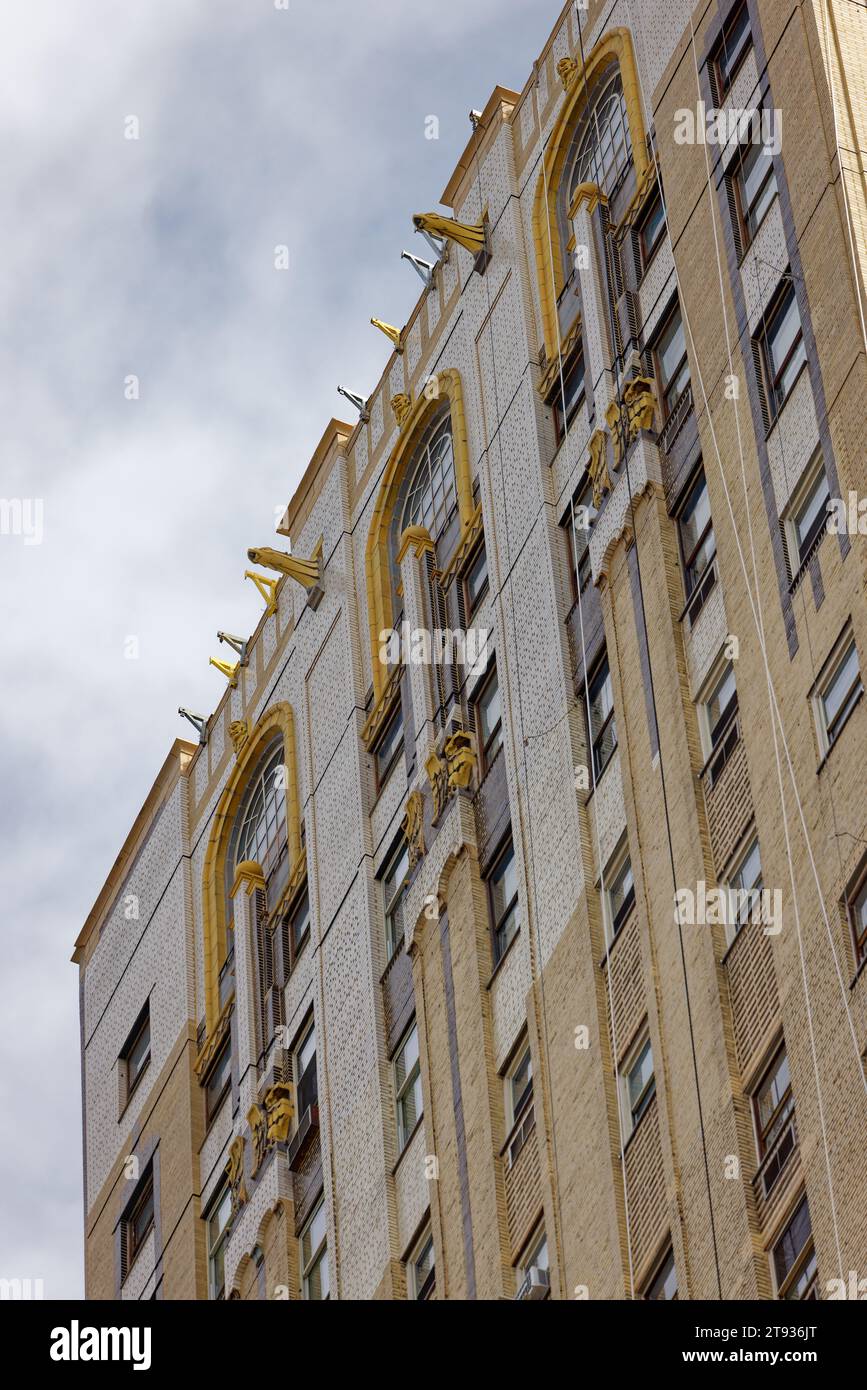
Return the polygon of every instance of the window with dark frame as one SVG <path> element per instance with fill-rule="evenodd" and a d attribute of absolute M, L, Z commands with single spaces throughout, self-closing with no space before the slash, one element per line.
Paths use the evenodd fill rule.
<path fill-rule="evenodd" d="M 695 620 L 716 583 L 716 570 L 714 564 L 716 555 L 715 536 L 705 475 L 702 468 L 691 485 L 677 518 L 688 614 L 692 624 Z"/>
<path fill-rule="evenodd" d="M 330 1271 L 327 1246 L 327 1215 L 322 1197 L 304 1227 L 299 1241 L 303 1299 L 307 1301 L 326 1301 L 330 1299 Z"/>
<path fill-rule="evenodd" d="M 398 1152 L 402 1153 L 413 1133 L 423 1113 L 423 1104 L 418 1033 L 417 1024 L 414 1020 L 396 1051 L 393 1064 L 398 1146 Z"/>
<path fill-rule="evenodd" d="M 841 654 L 832 658 L 825 673 L 820 677 L 815 698 L 823 752 L 827 755 L 836 743 L 849 717 L 863 693 L 858 654 L 854 638 L 848 637 L 843 643 L 838 644 L 838 650 Z"/>
<path fill-rule="evenodd" d="M 788 510 L 785 527 L 790 576 L 795 581 L 816 547 L 816 543 L 827 528 L 830 488 L 823 463 L 817 469 L 811 470 L 806 485 L 799 485 Z"/>
<path fill-rule="evenodd" d="M 525 1032 L 507 1068 L 505 1080 L 507 1133 L 511 1132 L 532 1100 L 533 1092 L 533 1082 L 532 1059 L 529 1041 Z"/>
<path fill-rule="evenodd" d="M 588 478 L 579 484 L 562 524 L 564 528 L 569 552 L 569 568 L 571 576 L 574 602 L 586 589 L 592 576 L 589 548 L 592 529 L 598 513 L 592 502 L 593 483 Z"/>
<path fill-rule="evenodd" d="M 642 1296 L 645 1301 L 676 1301 L 678 1297 L 678 1284 L 673 1252 L 670 1247 Z"/>
<path fill-rule="evenodd" d="M 435 1254 L 432 1234 L 429 1225 L 417 1243 L 407 1262 L 408 1286 L 409 1298 L 418 1301 L 428 1301 L 432 1299 L 435 1289 Z"/>
<path fill-rule="evenodd" d="M 627 919 L 635 903 L 635 888 L 630 856 L 627 851 L 618 855 L 609 880 L 606 884 L 607 915 L 607 923 L 610 933 L 609 945 L 614 941 Z"/>
<path fill-rule="evenodd" d="M 807 360 L 807 355 L 794 285 L 789 283 L 772 308 L 758 337 L 764 378 L 765 396 L 771 422 L 776 420 Z"/>
<path fill-rule="evenodd" d="M 867 957 L 867 866 L 864 866 L 852 892 L 844 894 L 844 904 L 853 939 L 856 968 L 859 968 Z"/>
<path fill-rule="evenodd" d="M 318 1084 L 315 1024 L 311 1021 L 293 1051 L 293 1069 L 296 1085 L 296 1126 L 300 1126 L 307 1112 L 318 1103 Z"/>
<path fill-rule="evenodd" d="M 381 791 L 403 752 L 404 738 L 402 708 L 399 700 L 394 710 L 388 719 L 382 732 L 377 739 L 372 750 L 375 766 L 377 792 Z"/>
<path fill-rule="evenodd" d="M 656 377 L 659 384 L 663 417 L 667 420 L 690 383 L 690 373 L 683 321 L 679 305 L 676 301 L 652 344 L 652 352 Z"/>
<path fill-rule="evenodd" d="M 726 885 L 729 895 L 729 910 L 727 916 L 727 938 L 730 943 L 745 924 L 752 920 L 759 921 L 763 876 L 758 838 L 753 834 L 745 850 L 740 854 L 726 881 Z"/>
<path fill-rule="evenodd" d="M 229 1092 L 231 1085 L 231 1039 L 228 1035 L 219 1050 L 216 1058 L 208 1072 L 205 1084 L 206 1122 L 209 1127 Z"/>
<path fill-rule="evenodd" d="M 219 1301 L 225 1299 L 225 1254 L 231 1217 L 231 1194 L 228 1184 L 224 1183 L 210 1207 L 206 1220 L 206 1236 L 208 1263 L 208 1295 L 210 1300 Z"/>
<path fill-rule="evenodd" d="M 736 205 L 741 257 L 745 253 L 754 239 L 758 229 L 778 193 L 772 150 L 761 139 L 744 145 L 732 174 L 732 178 Z"/>
<path fill-rule="evenodd" d="M 398 843 L 391 853 L 382 877 L 384 900 L 387 960 L 390 962 L 403 938 L 403 928 L 400 909 L 409 876 L 409 849 L 405 837 L 401 834 Z"/>
<path fill-rule="evenodd" d="M 642 275 L 646 272 L 663 239 L 666 228 L 665 210 L 660 191 L 657 187 L 646 210 L 642 215 L 637 228 Z"/>
<path fill-rule="evenodd" d="M 487 557 L 485 546 L 483 540 L 477 547 L 465 569 L 462 578 L 465 600 L 465 610 L 468 618 L 474 614 L 488 590 L 489 584 Z"/>
<path fill-rule="evenodd" d="M 517 868 L 512 837 L 509 833 L 487 877 L 493 939 L 494 965 L 499 963 L 518 931 L 521 923 Z"/>
<path fill-rule="evenodd" d="M 746 0 L 742 1 L 725 25 L 715 53 L 714 65 L 716 92 L 718 99 L 722 98 L 729 89 L 741 65 L 752 46 L 750 23 Z"/>
<path fill-rule="evenodd" d="M 141 1190 L 136 1196 L 123 1221 L 125 1245 L 125 1272 L 128 1273 L 148 1236 L 153 1228 L 155 1216 L 153 1171 L 151 1167 L 142 1179 L 140 1185 Z"/>
<path fill-rule="evenodd" d="M 765 1195 L 770 1193 L 795 1147 L 796 1139 L 792 1121 L 794 1106 L 789 1065 L 784 1043 L 774 1056 L 752 1098 L 756 1137 Z"/>
<path fill-rule="evenodd" d="M 632 1134 L 648 1108 L 656 1092 L 653 1056 L 650 1039 L 646 1038 L 635 1052 L 631 1061 L 627 1063 L 624 1079 L 628 1111 L 626 1116 L 627 1130 L 627 1138 Z"/>
<path fill-rule="evenodd" d="M 148 1000 L 138 1017 L 121 1052 L 120 1057 L 124 1070 L 124 1105 L 131 1098 L 150 1062 L 151 1058 L 150 1001 Z"/>
<path fill-rule="evenodd" d="M 306 885 L 303 890 L 291 906 L 288 921 L 292 958 L 293 963 L 310 929 L 310 904 L 309 889 Z"/>
<path fill-rule="evenodd" d="M 590 678 L 588 691 L 589 719 L 588 741 L 591 750 L 595 780 L 600 778 L 617 747 L 617 736 L 613 697 L 613 687 L 607 655 L 603 655 Z"/>
<path fill-rule="evenodd" d="M 783 1232 L 773 1247 L 772 1258 L 778 1299 L 791 1301 L 806 1301 L 818 1299 L 818 1275 L 809 1208 L 806 1195 L 804 1194 Z"/>
<path fill-rule="evenodd" d="M 480 770 L 482 777 L 493 763 L 502 746 L 502 710 L 496 665 L 493 665 L 484 680 L 478 693 L 473 700 L 479 746 L 481 753 Z"/>
<path fill-rule="evenodd" d="M 554 418 L 556 439 L 558 447 L 564 438 L 570 424 L 585 398 L 585 367 L 583 350 L 579 347 L 564 366 L 562 384 L 558 375 L 555 391 L 550 399 Z"/>
<path fill-rule="evenodd" d="M 738 706 L 734 667 L 732 661 L 727 661 L 721 673 L 704 703 L 707 721 L 707 729 L 711 752 L 715 751 L 719 745 Z"/>

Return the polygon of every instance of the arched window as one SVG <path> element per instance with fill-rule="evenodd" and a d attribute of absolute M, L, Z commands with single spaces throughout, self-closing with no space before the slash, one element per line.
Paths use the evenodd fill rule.
<path fill-rule="evenodd" d="M 277 870 L 285 877 L 288 843 L 287 834 L 284 753 L 282 744 L 267 754 L 250 783 L 238 823 L 235 852 L 231 859 L 230 876 L 233 876 L 238 864 L 249 861 L 260 864 L 270 891 Z"/>
<path fill-rule="evenodd" d="M 615 68 L 603 86 L 586 119 L 584 132 L 573 164 L 568 186 L 568 193 L 570 205 L 578 186 L 585 183 L 598 184 L 608 196 L 612 195 L 632 159 L 632 142 L 622 81 L 619 68 Z"/>
<path fill-rule="evenodd" d="M 444 415 L 439 415 L 430 426 L 419 447 L 402 508 L 399 535 L 410 526 L 424 526 L 435 541 L 457 507 L 457 498 L 451 416 L 447 410 Z"/>

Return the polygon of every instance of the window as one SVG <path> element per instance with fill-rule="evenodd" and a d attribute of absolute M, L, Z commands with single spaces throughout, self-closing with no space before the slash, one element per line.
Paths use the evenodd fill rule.
<path fill-rule="evenodd" d="M 655 372 L 660 387 L 664 419 L 668 418 L 690 382 L 690 375 L 683 323 L 679 304 L 675 304 L 657 338 L 653 348 Z"/>
<path fill-rule="evenodd" d="M 434 540 L 441 534 L 457 505 L 455 466 L 450 413 L 433 421 L 416 454 L 415 470 L 407 492 L 401 517 L 400 534 L 410 525 L 424 526 Z"/>
<path fill-rule="evenodd" d="M 297 955 L 301 945 L 309 932 L 310 924 L 310 910 L 309 889 L 305 888 L 291 911 L 289 924 L 293 955 Z"/>
<path fill-rule="evenodd" d="M 231 1038 L 227 1036 L 218 1053 L 216 1059 L 208 1072 L 205 1084 L 206 1110 L 206 1122 L 209 1127 L 230 1090 L 231 1084 Z"/>
<path fill-rule="evenodd" d="M 856 968 L 867 958 L 867 873 L 866 871 L 851 894 L 847 893 L 844 900 L 848 919 L 852 931 L 855 950 Z"/>
<path fill-rule="evenodd" d="M 403 937 L 403 927 L 401 915 L 401 905 L 409 874 L 409 850 L 405 839 L 402 835 L 389 860 L 383 876 L 387 957 L 390 961 Z"/>
<path fill-rule="evenodd" d="M 834 653 L 818 683 L 814 700 L 814 704 L 823 754 L 827 754 L 836 742 L 851 713 L 863 692 L 857 649 L 854 641 L 848 633 Z"/>
<path fill-rule="evenodd" d="M 772 150 L 760 139 L 745 145 L 734 173 L 733 180 L 740 235 L 740 245 L 741 255 L 745 252 L 754 238 L 759 226 L 777 194 L 777 189 Z"/>
<path fill-rule="evenodd" d="M 772 310 L 759 340 L 764 373 L 766 396 L 771 421 L 776 418 L 789 395 L 801 370 L 807 359 L 798 306 L 794 286 L 790 283 Z"/>
<path fill-rule="evenodd" d="M 231 1192 L 227 1185 L 223 1185 L 206 1219 L 209 1283 L 209 1299 L 220 1300 L 225 1298 L 225 1273 L 224 1269 L 225 1253 L 231 1215 Z"/>
<path fill-rule="evenodd" d="M 511 833 L 504 847 L 500 852 L 488 877 L 489 900 L 493 929 L 493 948 L 495 965 L 501 960 L 518 931 L 521 922 L 518 892 L 518 878 Z"/>
<path fill-rule="evenodd" d="M 583 351 L 579 350 L 565 365 L 562 384 L 558 376 L 555 390 L 551 402 L 554 418 L 556 438 L 558 446 L 565 436 L 571 422 L 585 397 L 585 367 Z"/>
<path fill-rule="evenodd" d="M 666 227 L 665 209 L 658 189 L 652 199 L 647 210 L 643 215 L 638 226 L 638 236 L 642 274 L 646 271 L 662 240 Z"/>
<path fill-rule="evenodd" d="M 468 618 L 473 615 L 487 592 L 489 584 L 487 559 L 485 546 L 483 542 L 476 550 L 464 573 L 463 580 L 465 600 L 465 608 Z"/>
<path fill-rule="evenodd" d="M 544 1227 L 540 1225 L 536 1229 L 525 1247 L 516 1264 L 516 1275 L 519 1298 L 545 1298 L 549 1296 L 550 1284 L 550 1272 L 547 1239 Z"/>
<path fill-rule="evenodd" d="M 689 489 L 686 499 L 678 516 L 678 526 L 687 602 L 687 610 L 692 624 L 695 620 L 716 582 L 716 573 L 713 564 L 716 555 L 715 538 L 705 475 L 702 469 Z"/>
<path fill-rule="evenodd" d="M 123 1084 L 123 1103 L 127 1104 L 151 1060 L 149 1001 L 147 1001 L 134 1026 L 120 1054 Z"/>
<path fill-rule="evenodd" d="M 595 102 L 575 160 L 569 186 L 570 205 L 578 187 L 586 183 L 598 184 L 610 198 L 632 161 L 631 135 L 620 73 L 615 69 Z"/>
<path fill-rule="evenodd" d="M 303 1229 L 300 1239 L 300 1245 L 302 1280 L 302 1296 L 305 1301 L 327 1301 L 330 1296 L 330 1274 L 327 1253 L 327 1224 L 324 1201 L 320 1201 Z"/>
<path fill-rule="evenodd" d="M 763 883 L 762 869 L 758 839 L 754 834 L 747 847 L 739 857 L 727 876 L 726 886 L 729 899 L 726 924 L 727 938 L 730 944 L 740 929 L 749 921 L 758 922 L 760 918 Z"/>
<path fill-rule="evenodd" d="M 707 751 L 711 754 L 719 747 L 724 738 L 733 715 L 737 708 L 737 694 L 733 663 L 727 660 L 722 670 L 718 676 L 703 703 L 705 743 Z"/>
<path fill-rule="evenodd" d="M 818 1299 L 818 1286 L 817 1265 L 813 1242 L 809 1209 L 806 1195 L 801 1200 L 792 1217 L 773 1249 L 772 1260 L 777 1289 L 777 1295 L 780 1299 L 804 1301 Z"/>
<path fill-rule="evenodd" d="M 123 1221 L 123 1237 L 125 1241 L 125 1277 L 154 1226 L 154 1187 L 153 1172 L 150 1168 L 139 1184 L 140 1190 L 135 1197 Z"/>
<path fill-rule="evenodd" d="M 624 1119 L 625 1129 L 624 1142 L 632 1134 L 648 1107 L 655 1093 L 655 1080 L 652 1050 L 649 1038 L 645 1038 L 628 1060 L 621 1077 L 625 1098 Z"/>
<path fill-rule="evenodd" d="M 413 1023 L 397 1051 L 393 1062 L 397 1120 L 398 1149 L 401 1153 L 406 1145 L 423 1113 L 423 1105 L 417 1024 Z"/>
<path fill-rule="evenodd" d="M 791 1122 L 794 1111 L 789 1065 L 785 1046 L 782 1046 L 773 1059 L 753 1097 L 753 1109 L 757 1142 L 765 1194 L 769 1194 L 795 1147 L 795 1131 Z"/>
<path fill-rule="evenodd" d="M 377 792 L 381 790 L 403 751 L 403 730 L 402 709 L 399 703 L 387 723 L 384 730 L 377 740 L 373 750 L 375 764 Z"/>
<path fill-rule="evenodd" d="M 282 746 L 267 762 L 251 784 L 242 816 L 238 837 L 235 864 L 251 861 L 259 864 L 269 885 L 278 866 L 286 868 L 287 848 L 285 771 Z"/>
<path fill-rule="evenodd" d="M 435 1257 L 433 1239 L 429 1225 L 414 1248 L 407 1261 L 407 1281 L 409 1298 L 420 1301 L 432 1300 L 435 1288 Z"/>
<path fill-rule="evenodd" d="M 605 877 L 605 925 L 608 944 L 612 943 L 626 921 L 635 902 L 634 882 L 628 848 L 625 846 L 616 852 Z"/>
<path fill-rule="evenodd" d="M 507 1132 L 511 1131 L 532 1099 L 533 1091 L 533 1081 L 531 1051 L 526 1034 L 520 1043 L 513 1059 L 508 1067 L 505 1079 L 506 1118 Z"/>
<path fill-rule="evenodd" d="M 673 1252 L 670 1248 L 643 1295 L 644 1300 L 673 1301 L 678 1300 L 678 1284 Z"/>
<path fill-rule="evenodd" d="M 494 761 L 502 746 L 502 712 L 496 667 L 494 667 L 483 682 L 480 692 L 474 701 L 479 743 L 481 750 L 481 771 L 483 775 Z"/>
<path fill-rule="evenodd" d="M 715 65 L 717 91 L 720 99 L 729 88 L 739 68 L 751 46 L 751 34 L 747 4 L 743 2 L 725 25 L 717 53 Z"/>
<path fill-rule="evenodd" d="M 589 547 L 592 528 L 598 513 L 592 502 L 592 484 L 589 480 L 579 485 L 563 523 L 569 548 L 569 560 L 575 600 L 584 592 L 592 577 Z"/>
<path fill-rule="evenodd" d="M 791 579 L 796 579 L 814 551 L 826 528 L 830 490 L 824 466 L 820 459 L 817 467 L 810 468 L 804 481 L 796 489 L 784 519 L 786 550 Z"/>
<path fill-rule="evenodd" d="M 589 722 L 588 741 L 591 745 L 594 775 L 597 780 L 602 774 L 617 746 L 617 736 L 613 700 L 613 689 L 607 656 L 603 656 L 590 680 L 588 692 Z"/>
<path fill-rule="evenodd" d="M 297 1095 L 296 1122 L 299 1126 L 309 1109 L 318 1103 L 318 1089 L 316 1051 L 316 1036 L 315 1025 L 311 1022 L 294 1052 L 294 1075 L 296 1079 Z"/>

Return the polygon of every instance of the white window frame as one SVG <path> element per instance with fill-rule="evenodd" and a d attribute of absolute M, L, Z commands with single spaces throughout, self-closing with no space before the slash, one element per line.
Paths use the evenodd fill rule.
<path fill-rule="evenodd" d="M 735 662 L 723 652 L 719 655 L 702 687 L 696 703 L 697 707 L 701 745 L 705 764 L 722 745 L 718 742 L 715 747 L 712 742 L 712 729 L 709 711 L 710 701 L 724 677 L 727 668 L 731 666 L 735 681 L 735 690 L 737 695 L 737 678 Z"/>
<path fill-rule="evenodd" d="M 544 1219 L 540 1219 L 526 1243 L 515 1264 L 517 1289 L 520 1289 L 528 1277 L 531 1269 L 536 1268 L 543 1270 L 550 1275 L 550 1261 L 547 1236 L 544 1224 Z M 544 1251 L 544 1262 L 539 1261 Z"/>
<path fill-rule="evenodd" d="M 503 1074 L 506 1129 L 507 1136 L 511 1134 L 517 1122 L 533 1103 L 533 1076 L 532 1055 L 528 1032 L 524 1029 Z M 516 1106 L 514 1090 L 514 1081 L 525 1060 L 529 1060 L 529 1069 L 528 1080 L 523 1097 Z"/>
<path fill-rule="evenodd" d="M 403 1153 L 412 1135 L 416 1130 L 424 1114 L 424 1100 L 421 1085 L 421 1058 L 417 1019 L 414 1019 L 404 1033 L 398 1046 L 395 1051 L 392 1063 L 392 1072 L 394 1088 L 396 1126 L 399 1154 Z M 404 1098 L 415 1085 L 416 1075 L 419 1082 L 418 1092 L 419 1102 L 414 1124 L 411 1130 L 406 1129 L 403 1117 L 402 1103 Z M 417 1054 L 416 1060 L 402 1082 L 398 1080 L 398 1060 L 404 1052 L 413 1033 L 415 1033 Z"/>
<path fill-rule="evenodd" d="M 632 906 L 634 907 L 636 898 L 634 872 L 632 868 L 630 850 L 627 836 L 625 832 L 605 867 L 602 883 L 605 889 L 601 894 L 606 949 L 610 949 L 614 942 L 618 938 L 629 915 L 628 911 L 615 934 L 614 924 L 616 914 L 612 900 L 612 887 L 617 881 L 628 863 L 632 874 Z"/>
<path fill-rule="evenodd" d="M 303 1301 L 321 1301 L 310 1299 L 309 1291 L 311 1274 L 324 1262 L 326 1272 L 327 1292 L 324 1301 L 328 1301 L 330 1297 L 331 1280 L 328 1259 L 328 1223 L 324 1205 L 324 1197 L 321 1196 L 303 1227 L 299 1239 L 299 1267 L 301 1278 L 301 1293 Z M 312 1249 L 309 1258 L 305 1262 L 304 1251 L 304 1242 L 321 1212 L 324 1223 L 324 1233 L 318 1245 Z"/>
<path fill-rule="evenodd" d="M 656 1090 L 655 1060 L 649 1030 L 644 1027 L 638 1039 L 629 1051 L 619 1071 L 619 1078 L 622 1100 L 622 1141 L 625 1146 L 640 1124 L 650 1105 Z M 630 1091 L 630 1075 L 644 1054 L 645 1049 L 649 1049 L 652 1067 L 651 1075 L 640 1094 L 639 1099 L 643 1104 L 637 1119 L 633 1119 L 633 1108 Z"/>
<path fill-rule="evenodd" d="M 420 1299 L 429 1279 L 433 1275 L 433 1287 L 435 1287 L 436 1269 L 435 1248 L 430 1220 L 428 1220 L 418 1238 L 414 1243 L 405 1261 L 405 1266 L 407 1282 L 407 1290 L 409 1299 L 416 1301 Z M 431 1267 L 427 1276 L 420 1283 L 418 1265 L 422 1255 L 430 1245 L 431 1261 Z"/>
<path fill-rule="evenodd" d="M 860 697 L 857 692 L 852 696 L 849 710 L 839 726 L 837 736 L 831 742 L 825 704 L 828 694 L 850 653 L 854 649 L 858 665 L 858 684 L 862 694 L 864 688 L 860 657 L 851 624 L 847 624 L 846 628 L 837 641 L 816 683 L 811 698 L 822 760 L 827 757 L 849 719 Z"/>
<path fill-rule="evenodd" d="M 825 467 L 823 456 L 820 449 L 811 459 L 786 504 L 781 517 L 782 522 L 790 582 L 794 584 L 801 572 L 802 566 L 799 551 L 799 543 L 795 518 L 820 482 L 823 478 L 830 498 L 830 485 Z M 817 538 L 810 546 L 811 551 L 820 543 Z"/>

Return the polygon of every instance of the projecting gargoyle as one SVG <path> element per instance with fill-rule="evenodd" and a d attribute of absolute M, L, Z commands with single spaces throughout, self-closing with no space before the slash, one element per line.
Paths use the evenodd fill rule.
<path fill-rule="evenodd" d="M 308 590 L 316 588 L 321 582 L 321 558 L 306 560 L 300 559 L 288 553 L 265 547 L 261 548 L 248 549 L 247 554 L 250 561 L 254 564 L 263 566 L 289 576 Z"/>
<path fill-rule="evenodd" d="M 487 236 L 485 223 L 465 224 L 433 212 L 413 215 L 413 223 L 417 230 L 426 232 L 436 237 L 449 239 L 462 246 L 477 257 L 487 252 Z"/>

